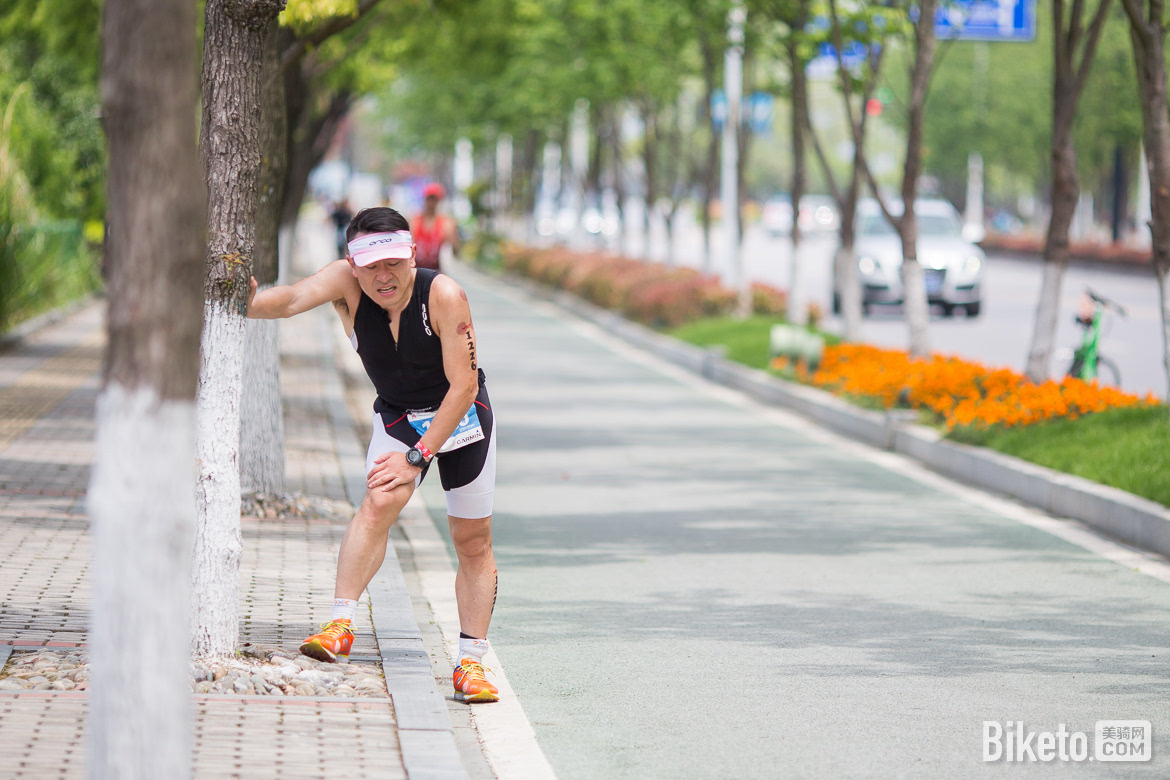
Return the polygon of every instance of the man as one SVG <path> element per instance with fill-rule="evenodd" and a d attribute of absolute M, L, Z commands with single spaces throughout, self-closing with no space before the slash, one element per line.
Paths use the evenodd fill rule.
<path fill-rule="evenodd" d="M 461 626 L 458 661 L 453 677 L 457 698 L 467 701 L 497 701 L 498 689 L 486 679 L 482 659 L 489 646 L 486 639 L 498 583 L 491 543 L 491 520 L 495 473 L 495 424 L 482 370 L 478 369 L 475 333 L 466 295 L 454 280 L 435 271 L 415 268 L 416 247 L 405 219 L 392 208 L 369 208 L 358 213 L 347 228 L 347 256 L 295 284 L 257 292 L 253 279 L 248 317 L 283 319 L 333 301 L 378 394 L 374 407 L 372 438 L 367 457 L 367 492 L 340 545 L 332 619 L 301 645 L 301 653 L 325 662 L 349 657 L 357 600 L 383 562 L 389 529 L 435 459 L 445 493 L 450 531 L 459 561 L 455 587 Z"/>
<path fill-rule="evenodd" d="M 453 252 L 457 255 L 460 247 L 460 240 L 455 221 L 438 213 L 438 206 L 445 197 L 445 189 L 439 184 L 433 181 L 424 188 L 424 210 L 414 218 L 414 228 L 412 234 L 417 246 L 417 267 L 440 270 L 440 252 L 444 242 L 450 243 Z"/>
<path fill-rule="evenodd" d="M 335 236 L 338 249 L 338 254 L 342 256 L 346 255 L 346 229 L 353 216 L 352 210 L 350 208 L 348 199 L 343 198 L 335 204 L 333 209 L 330 214 L 330 218 L 334 224 L 335 228 Z"/>

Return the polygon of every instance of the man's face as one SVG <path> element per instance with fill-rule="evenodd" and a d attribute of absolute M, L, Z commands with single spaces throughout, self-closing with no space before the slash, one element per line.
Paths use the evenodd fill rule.
<path fill-rule="evenodd" d="M 414 280 L 414 256 L 412 250 L 412 257 L 407 259 L 383 259 L 367 266 L 357 266 L 350 257 L 346 257 L 351 266 L 351 270 L 363 292 L 384 309 L 392 309 L 407 299 Z M 354 238 L 369 234 L 362 233 Z"/>

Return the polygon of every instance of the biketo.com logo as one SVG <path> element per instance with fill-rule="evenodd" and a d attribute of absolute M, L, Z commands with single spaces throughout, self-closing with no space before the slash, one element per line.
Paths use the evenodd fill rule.
<path fill-rule="evenodd" d="M 984 762 L 1003 761 L 1009 762 L 1094 761 L 1110 762 L 1131 761 L 1147 761 L 1151 760 L 1152 736 L 1151 722 L 1142 720 L 1097 720 L 1094 732 L 1094 754 L 1089 756 L 1089 738 L 1084 732 L 1067 730 L 1062 722 L 1056 732 L 1029 730 L 1022 721 L 983 721 L 983 758 Z"/>

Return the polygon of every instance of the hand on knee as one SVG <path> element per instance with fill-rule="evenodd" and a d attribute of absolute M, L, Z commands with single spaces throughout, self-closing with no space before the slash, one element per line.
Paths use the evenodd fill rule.
<path fill-rule="evenodd" d="M 374 490 L 367 492 L 364 504 L 369 510 L 370 517 L 381 524 L 388 526 L 394 522 L 403 508 L 409 500 L 413 492 L 413 485 L 400 485 L 388 491 Z"/>

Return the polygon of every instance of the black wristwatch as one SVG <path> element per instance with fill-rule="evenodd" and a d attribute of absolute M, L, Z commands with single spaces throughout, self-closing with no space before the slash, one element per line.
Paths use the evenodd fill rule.
<path fill-rule="evenodd" d="M 420 449 L 416 447 L 411 447 L 406 453 L 406 460 L 409 465 L 421 468 L 427 464 L 427 460 Z"/>

